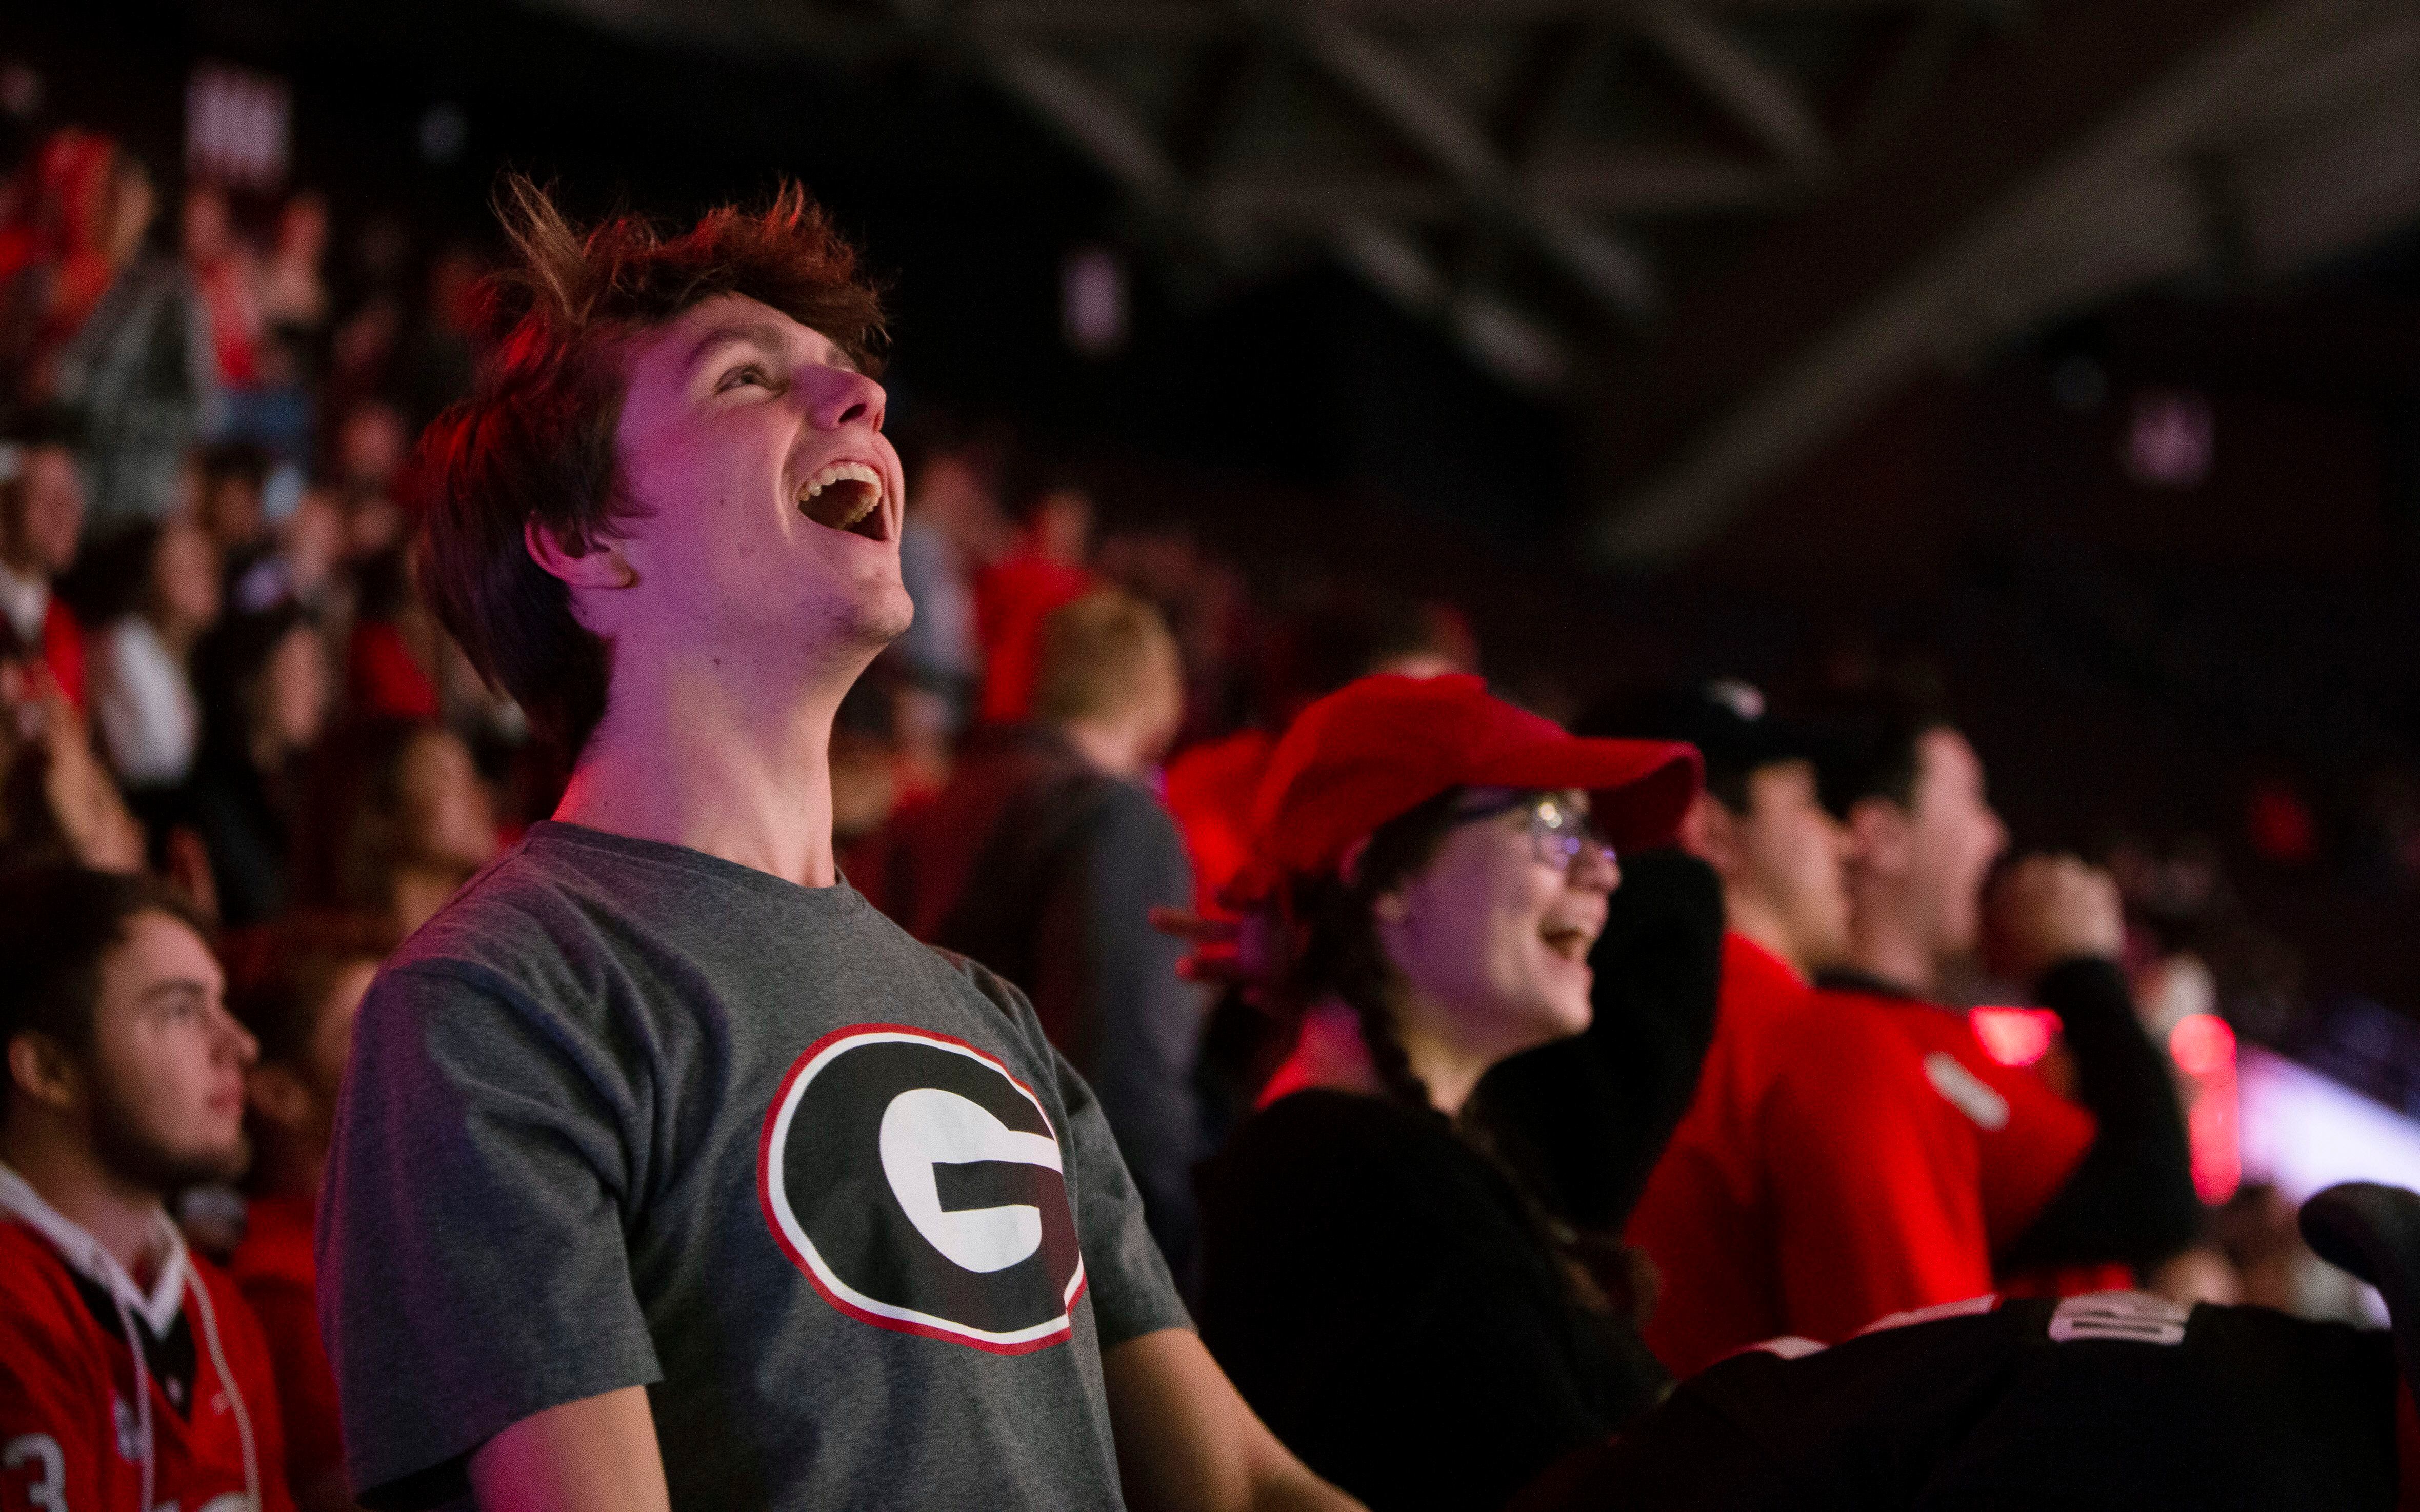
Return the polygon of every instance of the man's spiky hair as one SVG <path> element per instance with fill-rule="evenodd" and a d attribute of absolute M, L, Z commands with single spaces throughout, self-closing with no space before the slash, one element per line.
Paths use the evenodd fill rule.
<path fill-rule="evenodd" d="M 417 453 L 412 491 L 424 513 L 422 579 L 439 614 L 479 671 L 576 752 L 605 713 L 609 649 L 574 618 L 566 587 L 529 557 L 524 532 L 534 522 L 579 554 L 637 512 L 616 486 L 614 440 L 625 390 L 624 357 L 629 338 L 725 294 L 753 299 L 818 332 L 872 374 L 886 346 L 877 290 L 861 274 L 858 256 L 799 184 L 785 181 L 761 208 L 719 207 L 676 235 L 642 217 L 617 214 L 582 230 L 569 222 L 551 193 L 518 173 L 504 179 L 495 207 L 515 258 L 483 285 L 478 333 L 484 352 L 474 393 L 431 424 Z"/>

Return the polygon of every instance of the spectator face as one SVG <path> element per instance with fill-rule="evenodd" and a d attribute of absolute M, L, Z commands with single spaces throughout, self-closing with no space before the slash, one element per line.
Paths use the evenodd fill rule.
<path fill-rule="evenodd" d="M 1082 564 L 1089 557 L 1093 513 L 1091 501 L 1076 490 L 1058 490 L 1046 497 L 1036 505 L 1030 529 L 1036 552 L 1047 560 L 1072 564 Z"/>
<path fill-rule="evenodd" d="M 256 1113 L 280 1132 L 307 1144 L 324 1147 L 332 1133 L 336 1105 L 347 1064 L 358 1009 L 379 968 L 377 960 L 365 958 L 348 964 L 334 979 L 313 1022 L 312 1031 L 293 1064 L 271 1061 L 255 1067 L 248 1077 L 247 1097 Z"/>
<path fill-rule="evenodd" d="M 125 940 L 101 959 L 90 1056 L 85 1067 L 89 1127 L 97 1153 L 111 1172 L 145 1190 L 157 1192 L 240 1175 L 249 1158 L 242 1128 L 245 1071 L 254 1063 L 257 1045 L 223 1007 L 223 973 L 205 943 L 188 925 L 163 913 L 143 913 L 128 920 Z"/>
<path fill-rule="evenodd" d="M 209 267 L 225 259 L 233 252 L 234 242 L 227 204 L 223 193 L 212 185 L 196 185 L 187 192 L 180 222 L 180 246 L 187 260 L 198 267 Z"/>
<path fill-rule="evenodd" d="M 1806 762 L 1791 762 L 1761 767 L 1748 777 L 1746 813 L 1733 816 L 1730 853 L 1724 867 L 1726 886 L 1746 889 L 1757 897 L 1783 933 L 1797 962 L 1813 970 L 1843 959 L 1849 944 L 1849 910 L 1843 870 L 1847 845 L 1843 829 L 1820 804 L 1814 769 Z"/>
<path fill-rule="evenodd" d="M 260 713 L 271 746 L 281 751 L 305 750 L 317 743 L 323 729 L 332 694 L 331 682 L 320 642 L 308 625 L 298 624 L 278 644 L 261 676 Z"/>
<path fill-rule="evenodd" d="M 153 559 L 153 600 L 163 625 L 190 635 L 197 635 L 216 621 L 222 608 L 219 560 L 215 546 L 198 525 L 179 517 L 165 522 Z"/>
<path fill-rule="evenodd" d="M 402 463 L 408 444 L 407 427 L 400 415 L 387 405 L 368 402 L 348 414 L 338 438 L 337 461 L 340 475 L 348 486 L 361 491 L 377 492 L 389 488 Z"/>
<path fill-rule="evenodd" d="M 913 611 L 901 578 L 898 545 L 903 485 L 898 458 L 881 430 L 885 393 L 825 336 L 755 301 L 730 295 L 705 301 L 638 339 L 631 355 L 616 440 L 618 484 L 639 511 L 618 544 L 635 579 L 628 587 L 582 599 L 591 628 L 616 641 L 617 659 L 638 646 L 677 644 L 690 656 L 723 652 L 751 663 L 798 651 L 817 656 L 844 644 L 846 674 L 908 626 Z"/>
<path fill-rule="evenodd" d="M 17 488 L 15 517 L 8 521 L 8 555 L 11 564 L 49 579 L 64 572 L 74 561 L 85 506 L 79 473 L 71 455 L 64 447 L 46 445 L 32 449 L 24 459 L 23 477 Z"/>
<path fill-rule="evenodd" d="M 1427 868 L 1373 903 L 1377 938 L 1413 993 L 1401 1027 L 1404 1034 L 1444 1039 L 1466 1056 L 1490 1063 L 1536 1045 L 1579 1033 L 1590 1024 L 1592 975 L 1587 957 L 1606 918 L 1607 897 L 1620 876 L 1608 852 L 1591 845 L 1565 868 L 1549 863 L 1534 832 L 1535 807 L 1525 806 L 1451 827 Z M 1583 794 L 1556 795 L 1552 800 L 1585 812 Z"/>
<path fill-rule="evenodd" d="M 259 538 L 266 529 L 260 488 L 246 476 L 225 476 L 206 482 L 199 518 L 204 530 L 222 551 L 234 551 Z"/>
<path fill-rule="evenodd" d="M 497 846 L 495 825 L 488 795 L 464 742 L 449 731 L 436 727 L 417 734 L 405 754 L 400 779 L 403 801 L 413 840 L 411 847 L 419 856 L 474 869 L 493 858 Z"/>
<path fill-rule="evenodd" d="M 279 256 L 316 269 L 324 256 L 328 237 L 326 203 L 316 193 L 301 193 L 288 200 L 280 212 L 277 235 L 277 249 Z"/>
<path fill-rule="evenodd" d="M 1925 910 L 1925 932 L 1938 958 L 1959 954 L 1975 948 L 1979 928 L 1980 900 L 1986 876 L 2009 841 L 2007 829 L 1987 800 L 1982 764 L 1964 736 L 1946 728 L 1928 732 L 1919 740 L 1917 776 L 1906 839 L 1911 903 Z"/>

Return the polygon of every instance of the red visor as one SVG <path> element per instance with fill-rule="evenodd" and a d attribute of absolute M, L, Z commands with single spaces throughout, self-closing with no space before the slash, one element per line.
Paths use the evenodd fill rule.
<path fill-rule="evenodd" d="M 1620 850 L 1668 842 L 1700 785 L 1700 762 L 1694 748 L 1677 743 L 1575 737 L 1546 719 L 1488 695 L 1482 679 L 1466 674 L 1418 679 L 1386 673 L 1361 679 L 1308 706 L 1279 742 L 1257 791 L 1253 806 L 1254 858 L 1228 891 L 1239 906 L 1264 898 L 1280 875 L 1330 870 L 1355 841 L 1450 787 L 1475 786 L 1589 792 L 1596 827 Z"/>

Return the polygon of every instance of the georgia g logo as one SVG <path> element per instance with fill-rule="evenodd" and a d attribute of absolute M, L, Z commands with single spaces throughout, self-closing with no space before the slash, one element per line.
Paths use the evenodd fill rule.
<path fill-rule="evenodd" d="M 759 1191 L 768 1223 L 790 1257 L 835 1309 L 877 1326 L 1003 1353 L 1023 1353 L 1065 1340 L 1085 1276 L 1057 1138 L 1038 1099 L 994 1057 L 951 1037 L 905 1026 L 861 1024 L 829 1034 L 798 1057 L 768 1114 L 760 1147 Z"/>

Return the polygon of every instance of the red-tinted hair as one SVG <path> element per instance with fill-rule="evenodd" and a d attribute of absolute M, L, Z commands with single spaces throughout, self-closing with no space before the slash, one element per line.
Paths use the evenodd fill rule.
<path fill-rule="evenodd" d="M 871 374 L 884 341 L 877 293 L 861 273 L 857 255 L 799 184 L 785 182 L 762 208 L 717 208 L 677 236 L 636 216 L 614 216 L 582 232 L 569 224 L 547 192 L 518 175 L 504 180 L 497 209 L 518 257 L 487 285 L 480 332 L 486 350 L 475 395 L 441 415 L 422 437 L 410 490 L 424 511 L 423 581 L 440 616 L 482 674 L 514 697 L 539 726 L 579 749 L 606 710 L 608 647 L 575 620 L 566 585 L 537 565 L 525 548 L 525 527 L 535 521 L 579 553 L 637 513 L 616 490 L 615 437 L 625 388 L 624 352 L 629 338 L 723 294 L 752 298 L 822 333 Z"/>

